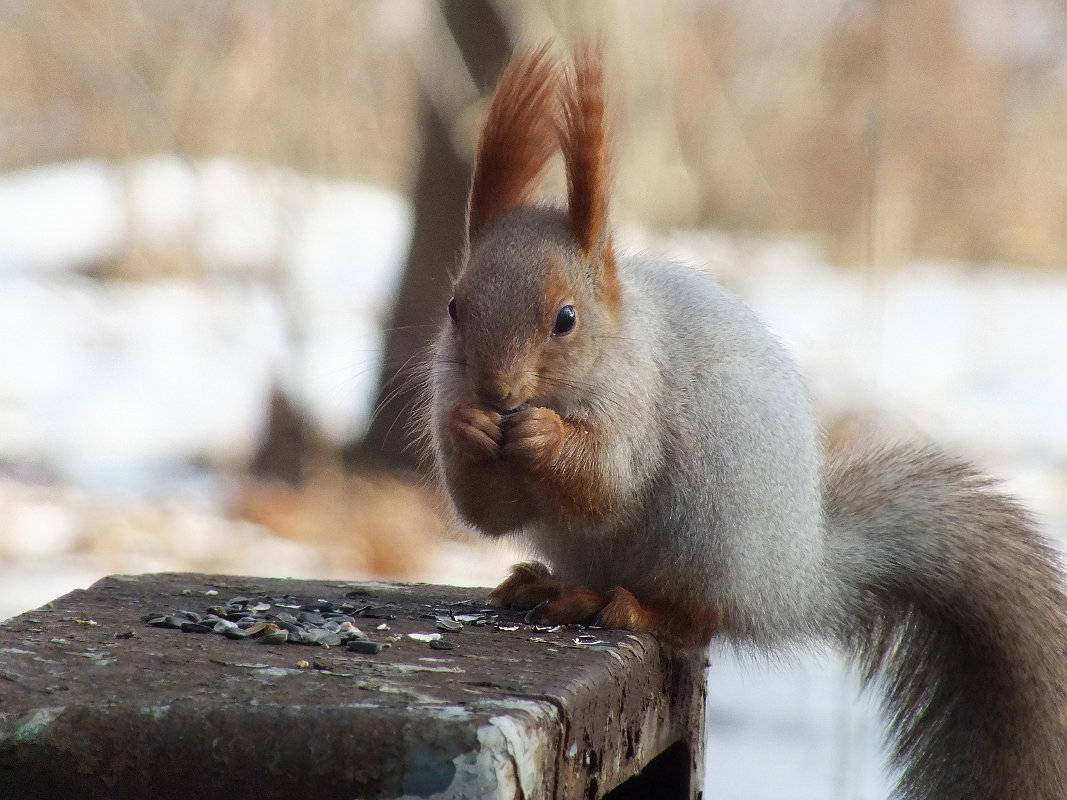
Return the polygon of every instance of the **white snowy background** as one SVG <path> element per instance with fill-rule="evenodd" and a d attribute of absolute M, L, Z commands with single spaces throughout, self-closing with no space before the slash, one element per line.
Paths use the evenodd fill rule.
<path fill-rule="evenodd" d="M 228 160 L 187 161 L 164 155 L 118 165 L 93 160 L 0 174 L 0 619 L 28 609 L 110 572 L 181 569 L 208 559 L 226 571 L 313 576 L 322 566 L 302 545 L 226 517 L 224 473 L 204 466 L 246 461 L 264 424 L 267 392 L 276 379 L 325 431 L 340 439 L 359 434 L 369 419 L 380 361 L 382 331 L 409 236 L 410 212 L 402 198 L 369 186 L 315 179 L 276 168 Z M 1000 265 L 925 263 L 892 270 L 838 269 L 802 240 L 762 241 L 703 231 L 657 240 L 633 229 L 621 237 L 631 245 L 664 251 L 710 269 L 751 304 L 796 355 L 827 418 L 850 412 L 886 412 L 895 428 L 911 426 L 974 458 L 1003 478 L 1061 544 L 1067 535 L 1067 276 Z M 885 796 L 876 713 L 833 657 L 812 657 L 799 664 L 771 665 L 715 650 L 711 682 L 707 791 L 709 798 L 875 798 Z M 206 270 L 145 281 L 99 280 L 92 271 L 131 251 L 158 252 L 192 251 Z M 485 585 L 500 578 L 508 554 L 471 564 L 460 547 L 441 557 L 428 579 Z M 143 527 L 95 537 L 92 520 L 117 508 L 132 509 Z M 169 537 L 147 549 L 131 540 L 163 508 Z"/>

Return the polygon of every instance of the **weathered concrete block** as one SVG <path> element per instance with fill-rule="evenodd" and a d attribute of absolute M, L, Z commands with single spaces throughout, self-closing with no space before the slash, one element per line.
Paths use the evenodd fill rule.
<path fill-rule="evenodd" d="M 616 796 L 699 797 L 703 755 L 704 653 L 670 658 L 650 636 L 575 628 L 537 629 L 518 616 L 487 610 L 484 590 L 425 585 L 357 584 L 179 574 L 107 577 L 85 591 L 76 591 L 0 626 L 0 796 L 16 798 L 368 798 L 593 798 L 602 796 L 667 752 L 642 778 L 620 787 Z M 262 642 L 262 635 L 241 639 L 146 625 L 144 615 L 188 610 L 201 615 L 237 596 L 252 599 L 245 607 L 286 620 L 314 601 L 327 600 L 325 616 L 345 614 L 373 641 L 389 645 L 375 655 L 345 648 Z M 456 648 L 443 649 L 411 634 L 439 634 Z M 303 610 L 316 627 L 316 610 Z M 339 615 L 327 627 L 345 623 Z"/>

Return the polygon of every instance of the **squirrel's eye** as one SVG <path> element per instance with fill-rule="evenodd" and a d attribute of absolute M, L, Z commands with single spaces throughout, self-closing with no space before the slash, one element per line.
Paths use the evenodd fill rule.
<path fill-rule="evenodd" d="M 565 305 L 558 312 L 555 320 L 552 332 L 554 336 L 564 335 L 571 332 L 574 328 L 576 324 L 576 313 L 573 305 Z"/>
<path fill-rule="evenodd" d="M 448 303 L 448 313 L 453 323 L 455 323 L 458 321 L 457 316 L 457 309 L 456 300 L 453 296 Z"/>

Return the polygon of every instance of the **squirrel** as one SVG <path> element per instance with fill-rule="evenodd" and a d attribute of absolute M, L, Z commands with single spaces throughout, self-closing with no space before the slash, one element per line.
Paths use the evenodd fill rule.
<path fill-rule="evenodd" d="M 893 763 L 902 770 L 897 792 L 902 799 L 1067 798 L 1067 604 L 1057 557 L 1021 508 L 970 465 L 927 444 L 880 444 L 824 454 L 806 387 L 782 345 L 746 306 L 702 272 L 654 256 L 617 254 L 608 222 L 609 143 L 602 70 L 593 50 L 578 50 L 572 67 L 559 64 L 547 44 L 515 55 L 498 81 L 476 151 L 467 215 L 467 244 L 447 315 L 429 358 L 426 427 L 439 471 L 459 517 L 487 536 L 520 535 L 543 560 L 517 565 L 489 599 L 502 607 L 532 608 L 549 623 L 581 622 L 653 634 L 668 648 L 702 648 L 716 635 L 775 654 L 825 640 L 841 645 L 868 683 L 882 687 Z M 540 173 L 559 152 L 568 178 L 565 207 L 547 205 L 532 198 Z"/>

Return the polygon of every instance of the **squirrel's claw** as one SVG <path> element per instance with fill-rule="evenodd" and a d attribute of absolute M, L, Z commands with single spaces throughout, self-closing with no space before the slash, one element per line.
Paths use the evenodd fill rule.
<path fill-rule="evenodd" d="M 486 459 L 499 455 L 503 435 L 501 424 L 502 419 L 499 413 L 487 407 L 468 403 L 457 403 L 450 411 L 447 422 L 447 428 L 452 445 L 459 451 L 470 457 Z"/>
<path fill-rule="evenodd" d="M 512 566 L 510 575 L 489 594 L 489 603 L 493 606 L 523 610 L 532 609 L 547 601 L 555 600 L 560 594 L 561 586 L 554 581 L 548 568 L 538 562 L 524 562 Z"/>
<path fill-rule="evenodd" d="M 718 610 L 704 603 L 681 599 L 661 599 L 642 601 L 625 588 L 617 586 L 603 593 L 578 584 L 560 585 L 545 565 L 537 562 L 525 562 L 514 565 L 508 578 L 490 593 L 489 602 L 494 606 L 528 611 L 528 623 L 577 624 L 652 634 L 665 643 L 681 647 L 698 647 L 706 644 L 722 624 L 723 618 Z"/>
<path fill-rule="evenodd" d="M 606 595 L 583 586 L 571 584 L 562 588 L 559 597 L 548 602 L 543 608 L 540 615 L 542 620 L 551 624 L 578 624 L 590 626 L 600 626 L 599 619 L 607 600 Z"/>
<path fill-rule="evenodd" d="M 508 416 L 503 419 L 504 435 L 503 453 L 505 457 L 522 464 L 531 469 L 546 470 L 552 467 L 558 459 L 566 437 L 566 432 L 563 421 L 553 409 L 542 407 L 529 407 Z"/>

